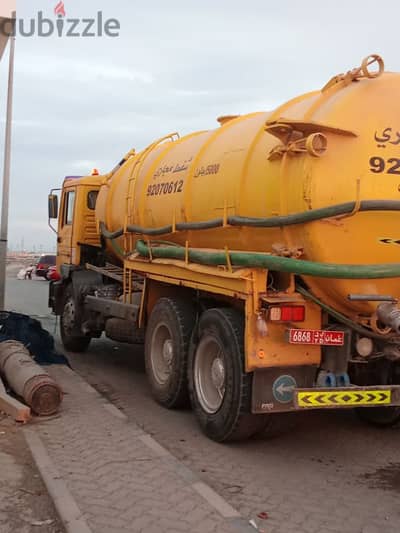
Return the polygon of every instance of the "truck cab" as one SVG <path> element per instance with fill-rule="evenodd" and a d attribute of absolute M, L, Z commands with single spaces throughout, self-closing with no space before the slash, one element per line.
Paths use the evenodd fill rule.
<path fill-rule="evenodd" d="M 51 218 L 58 218 L 57 239 L 57 268 L 61 275 L 68 273 L 72 267 L 82 265 L 96 256 L 101 250 L 100 236 L 96 226 L 95 213 L 96 200 L 102 179 L 98 176 L 90 176 L 88 177 L 65 177 L 61 191 L 60 202 L 53 189 L 49 197 L 49 207 L 52 206 Z"/>

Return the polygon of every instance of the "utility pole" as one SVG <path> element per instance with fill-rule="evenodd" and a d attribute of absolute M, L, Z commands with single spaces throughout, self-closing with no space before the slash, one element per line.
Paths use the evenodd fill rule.
<path fill-rule="evenodd" d="M 6 264 L 8 233 L 8 223 L 9 201 L 11 159 L 11 143 L 12 121 L 13 90 L 14 78 L 15 39 L 14 31 L 10 36 L 9 67 L 7 107 L 4 158 L 4 167 L 2 193 L 1 219 L 0 236 L 0 310 L 4 310 L 5 302 Z M 13 13 L 12 28 L 15 24 L 15 13 Z"/>

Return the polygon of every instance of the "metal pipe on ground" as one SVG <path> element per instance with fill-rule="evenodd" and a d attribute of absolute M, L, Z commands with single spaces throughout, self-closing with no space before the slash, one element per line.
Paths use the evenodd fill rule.
<path fill-rule="evenodd" d="M 35 363 L 25 346 L 19 342 L 15 341 L 5 341 L 0 343 L 0 372 L 6 379 L 11 389 L 29 405 L 36 414 L 43 416 L 47 416 L 57 413 L 62 400 L 63 394 L 61 389 L 43 368 Z"/>

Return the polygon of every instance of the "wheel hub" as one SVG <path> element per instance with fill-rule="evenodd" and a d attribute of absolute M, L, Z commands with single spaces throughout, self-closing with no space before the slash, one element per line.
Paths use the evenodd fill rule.
<path fill-rule="evenodd" d="M 63 317 L 63 326 L 66 331 L 67 332 L 71 332 L 73 329 L 75 325 L 75 307 L 74 303 L 71 298 L 66 304 L 64 308 Z"/>
<path fill-rule="evenodd" d="M 215 358 L 211 366 L 211 378 L 213 383 L 216 388 L 217 389 L 221 389 L 223 387 L 225 379 L 225 370 L 224 366 L 223 361 L 220 357 L 216 357 L 218 358 Z"/>
<path fill-rule="evenodd" d="M 164 360 L 168 367 L 171 367 L 173 358 L 173 347 L 172 340 L 170 339 L 166 339 L 164 343 L 162 351 L 162 353 Z"/>
<path fill-rule="evenodd" d="M 161 322 L 154 331 L 151 344 L 151 361 L 154 378 L 159 384 L 163 384 L 167 383 L 171 375 L 174 357 L 174 349 L 172 335 L 166 323 Z"/>
<path fill-rule="evenodd" d="M 223 348 L 219 341 L 213 335 L 207 335 L 202 338 L 197 348 L 195 356 L 194 373 L 194 384 L 197 397 L 203 409 L 210 414 L 216 413 L 221 407 L 224 401 L 225 393 L 226 370 L 224 361 Z"/>

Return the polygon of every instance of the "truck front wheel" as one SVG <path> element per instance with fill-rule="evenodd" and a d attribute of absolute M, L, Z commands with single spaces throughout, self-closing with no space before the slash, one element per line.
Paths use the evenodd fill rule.
<path fill-rule="evenodd" d="M 188 403 L 187 384 L 187 360 L 190 341 L 196 318 L 195 308 L 190 302 L 177 298 L 161 298 L 153 308 L 146 331 L 145 344 L 145 360 L 146 372 L 151 388 L 153 396 L 159 404 L 170 409 L 184 406 Z"/>
<path fill-rule="evenodd" d="M 234 309 L 226 308 L 218 308 L 205 311 L 201 317 L 199 323 L 190 353 L 188 366 L 189 390 L 193 409 L 204 433 L 210 438 L 218 442 L 238 440 L 244 439 L 262 431 L 269 421 L 265 415 L 257 415 L 251 414 L 251 398 L 252 376 L 244 372 L 244 322 L 242 314 Z"/>
<path fill-rule="evenodd" d="M 82 336 L 77 336 L 75 332 L 77 328 L 79 320 L 79 310 L 76 303 L 71 286 L 68 286 L 65 291 L 65 296 L 62 315 L 61 313 L 60 327 L 61 337 L 63 345 L 67 351 L 76 352 L 85 352 L 89 346 L 91 339 L 90 337 Z"/>

